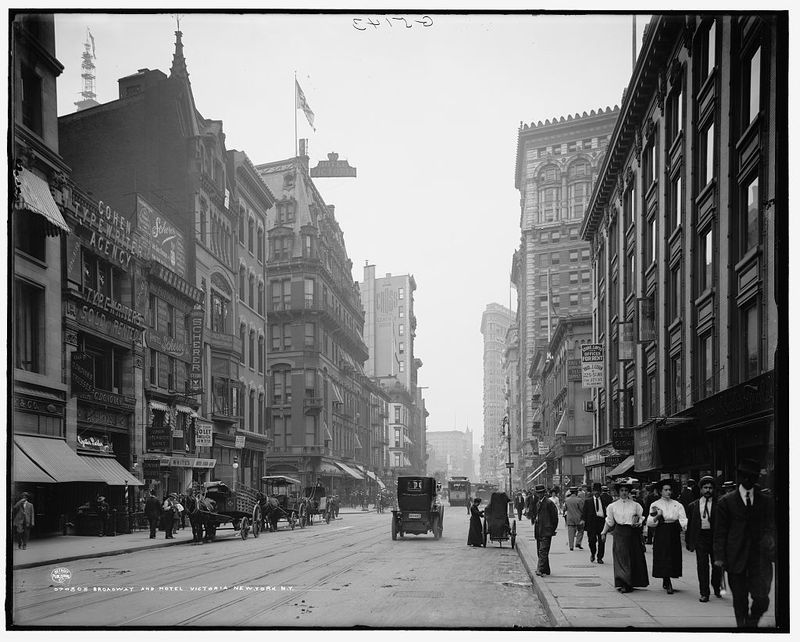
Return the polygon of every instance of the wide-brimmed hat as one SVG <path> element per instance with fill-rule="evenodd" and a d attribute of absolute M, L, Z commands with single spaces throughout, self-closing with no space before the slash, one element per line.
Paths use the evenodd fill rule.
<path fill-rule="evenodd" d="M 748 458 L 743 458 L 739 463 L 737 467 L 737 471 L 757 476 L 761 475 L 761 466 L 757 460 Z"/>
<path fill-rule="evenodd" d="M 620 478 L 614 481 L 614 488 L 618 490 L 623 487 L 632 488 L 634 484 L 638 483 L 638 480 L 630 477 Z"/>
<path fill-rule="evenodd" d="M 700 478 L 699 482 L 699 486 L 701 487 L 705 484 L 710 483 L 715 486 L 716 484 L 714 477 L 707 475 Z"/>
<path fill-rule="evenodd" d="M 534 492 L 546 492 L 546 488 L 544 485 L 540 484 L 539 484 L 534 487 Z"/>
<path fill-rule="evenodd" d="M 661 479 L 654 483 L 654 487 L 656 492 L 660 494 L 662 489 L 664 485 L 670 485 L 673 493 L 680 489 L 680 485 L 674 479 L 668 478 L 666 479 Z"/>

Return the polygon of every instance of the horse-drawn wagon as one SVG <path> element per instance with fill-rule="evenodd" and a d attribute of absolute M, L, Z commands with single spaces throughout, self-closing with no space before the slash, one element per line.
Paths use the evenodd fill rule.
<path fill-rule="evenodd" d="M 211 541 L 216 537 L 216 532 L 223 524 L 230 523 L 233 530 L 244 540 L 250 532 L 257 538 L 261 529 L 262 519 L 262 511 L 258 491 L 240 484 L 234 493 L 224 482 L 219 481 L 203 482 L 201 487 L 195 487 L 188 496 L 187 505 L 194 541 Z"/>
<path fill-rule="evenodd" d="M 322 519 L 329 523 L 334 514 L 331 508 L 330 498 L 326 495 L 326 490 L 319 482 L 314 486 L 309 486 L 304 489 L 305 510 L 301 514 L 301 521 L 304 520 L 308 525 L 312 524 L 314 516 L 318 516 Z"/>
<path fill-rule="evenodd" d="M 279 520 L 286 520 L 292 531 L 298 523 L 302 529 L 305 525 L 305 519 L 301 519 L 301 514 L 304 510 L 305 499 L 300 496 L 301 481 L 291 477 L 280 475 L 270 475 L 261 478 L 264 488 L 264 497 L 262 501 L 262 513 L 264 521 L 266 527 L 273 531 L 277 530 Z"/>

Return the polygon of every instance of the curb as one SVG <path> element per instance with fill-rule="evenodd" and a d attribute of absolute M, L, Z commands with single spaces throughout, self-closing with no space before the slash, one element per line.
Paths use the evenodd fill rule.
<path fill-rule="evenodd" d="M 517 541 L 516 549 L 519 557 L 524 567 L 528 574 L 535 592 L 547 615 L 550 620 L 553 627 L 560 628 L 569 628 L 571 625 L 561 609 L 557 605 L 557 601 L 548 587 L 543 583 L 538 582 L 534 573 L 530 567 L 527 559 Z M 529 546 L 526 541 L 525 547 Z"/>

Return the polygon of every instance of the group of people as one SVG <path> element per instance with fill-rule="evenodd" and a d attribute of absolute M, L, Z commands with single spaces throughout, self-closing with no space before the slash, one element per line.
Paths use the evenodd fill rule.
<path fill-rule="evenodd" d="M 652 543 L 652 577 L 661 579 L 663 588 L 669 596 L 675 592 L 671 580 L 682 576 L 682 547 L 694 554 L 701 602 L 709 602 L 711 591 L 720 599 L 726 571 L 738 627 L 755 628 L 768 607 L 775 552 L 774 504 L 770 495 L 757 486 L 761 466 L 755 460 L 742 459 L 737 469 L 738 483 L 727 482 L 717 491 L 715 478 L 706 475 L 697 484 L 691 480 L 684 486 L 672 479 L 663 479 L 646 486 L 647 496 L 639 497 L 635 479 L 619 479 L 613 485 L 617 498 L 613 497 L 601 483 L 593 483 L 590 495 L 587 486 L 569 488 L 562 506 L 557 488 L 549 490 L 539 484 L 528 494 L 514 500 L 515 509 L 529 518 L 533 525 L 538 557 L 536 576 L 550 575 L 549 554 L 551 541 L 557 530 L 559 510 L 565 519 L 569 549 L 582 549 L 583 533 L 587 535 L 591 562 L 604 563 L 606 535 L 613 533 L 614 587 L 623 594 L 649 585 L 645 546 Z"/>
<path fill-rule="evenodd" d="M 180 528 L 184 528 L 186 519 L 185 500 L 176 493 L 171 493 L 165 496 L 162 502 L 156 497 L 154 491 L 150 489 L 144 503 L 144 512 L 149 525 L 151 539 L 156 539 L 156 532 L 160 524 L 165 532 L 165 539 L 174 538 L 180 523 Z"/>

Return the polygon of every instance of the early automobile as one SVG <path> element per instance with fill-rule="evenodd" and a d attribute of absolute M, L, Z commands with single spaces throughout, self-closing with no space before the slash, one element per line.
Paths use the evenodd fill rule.
<path fill-rule="evenodd" d="M 432 477 L 410 477 L 399 477 L 397 481 L 397 509 L 392 510 L 392 522 L 391 527 L 392 539 L 396 541 L 398 534 L 401 538 L 408 534 L 420 535 L 432 532 L 435 539 L 441 539 L 443 528 L 444 507 L 437 496 L 436 487 L 437 481 Z"/>

